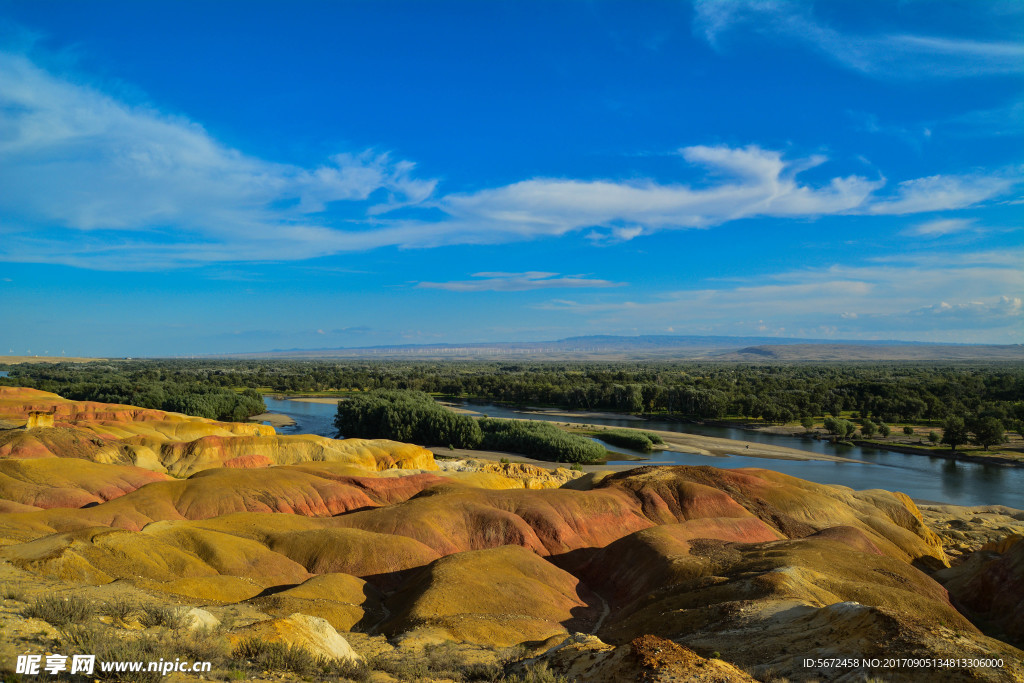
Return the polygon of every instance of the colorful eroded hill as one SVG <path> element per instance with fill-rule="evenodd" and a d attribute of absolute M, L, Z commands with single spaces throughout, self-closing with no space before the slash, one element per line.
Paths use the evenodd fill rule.
<path fill-rule="evenodd" d="M 844 670 L 805 664 L 805 660 L 892 658 L 967 661 L 930 672 L 932 680 L 1024 680 L 1024 654 L 1008 642 L 1020 643 L 1020 616 L 1001 612 L 1020 603 L 987 597 L 1002 586 L 1021 586 L 1020 543 L 989 544 L 976 559 L 949 565 L 946 535 L 935 534 L 914 502 L 900 493 L 819 485 L 763 469 L 722 470 L 710 467 L 645 467 L 600 477 L 495 463 L 449 465 L 421 446 L 388 441 L 276 435 L 271 427 L 220 422 L 128 406 L 73 402 L 42 391 L 0 388 L 0 516 L 0 582 L 22 584 L 28 592 L 76 592 L 101 602 L 110 591 L 196 607 L 235 622 L 223 636 L 236 642 L 246 634 L 288 641 L 297 630 L 347 639 L 355 658 L 451 641 L 493 652 L 520 645 L 520 662 L 540 662 L 579 680 L 733 680 L 880 676 L 886 680 L 916 680 L 920 670 L 860 664 Z M 1024 513 L 1005 511 L 1007 535 L 1024 530 Z M 986 635 L 963 614 L 974 618 L 1005 641 Z M 1002 658 L 996 669 L 970 662 Z"/>

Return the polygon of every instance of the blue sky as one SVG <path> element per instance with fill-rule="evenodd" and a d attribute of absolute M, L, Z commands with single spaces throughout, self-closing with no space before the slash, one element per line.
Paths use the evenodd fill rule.
<path fill-rule="evenodd" d="M 143 356 L 389 344 L 553 339 L 582 334 L 708 334 L 1001 343 L 1024 343 L 1024 4 L 1017 2 L 766 2 L 379 2 L 0 2 L 0 353 Z"/>

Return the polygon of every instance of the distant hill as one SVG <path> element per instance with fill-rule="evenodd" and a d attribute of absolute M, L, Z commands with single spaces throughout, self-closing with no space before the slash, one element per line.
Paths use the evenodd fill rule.
<path fill-rule="evenodd" d="M 709 360 L 749 362 L 779 361 L 908 360 L 1024 360 L 1024 345 L 933 344 L 922 342 L 801 339 L 797 338 L 654 335 L 631 336 L 596 335 L 572 337 L 554 341 L 413 345 L 398 345 L 346 348 L 296 349 L 219 355 L 226 358 L 329 359 L 391 359 L 422 360 L 458 359 L 613 360 L 620 359 Z"/>
<path fill-rule="evenodd" d="M 748 347 L 717 355 L 714 360 L 729 361 L 835 361 L 908 360 L 1024 360 L 1024 345 L 949 345 L 941 344 L 897 345 L 887 344 L 871 345 L 851 343 L 818 344 L 764 345 Z"/>

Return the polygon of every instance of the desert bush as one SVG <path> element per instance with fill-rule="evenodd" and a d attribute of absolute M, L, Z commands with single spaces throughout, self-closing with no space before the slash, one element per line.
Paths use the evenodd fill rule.
<path fill-rule="evenodd" d="M 510 675 L 505 679 L 505 683 L 569 683 L 568 679 L 551 671 L 548 667 L 547 663 L 541 663 L 537 665 L 528 666 L 523 674 L 519 675 Z"/>
<path fill-rule="evenodd" d="M 95 614 L 95 609 L 93 605 L 83 598 L 76 596 L 71 596 L 63 598 L 51 595 L 36 598 L 22 611 L 22 615 L 29 618 L 38 618 L 54 626 L 59 627 L 86 621 L 92 618 Z"/>
<path fill-rule="evenodd" d="M 305 647 L 251 637 L 239 642 L 232 651 L 231 657 L 235 664 L 250 663 L 261 669 L 277 672 L 289 672 L 300 676 L 327 675 L 339 676 L 358 681 L 368 679 L 369 671 L 365 664 L 325 658 L 315 655 Z"/>
<path fill-rule="evenodd" d="M 104 626 L 93 624 L 91 625 L 72 625 L 60 631 L 61 641 L 79 653 L 95 655 L 98 662 L 111 661 L 154 661 L 162 658 L 172 661 L 178 656 L 173 648 L 154 639 L 144 636 L 125 637 Z M 156 671 L 113 671 L 105 672 L 97 665 L 93 675 L 93 679 L 107 681 L 128 681 L 132 683 L 158 683 L 163 677 L 161 673 Z"/>
<path fill-rule="evenodd" d="M 179 632 L 173 637 L 172 642 L 176 652 L 175 656 L 196 661 L 223 662 L 229 658 L 231 651 L 227 638 L 220 632 L 203 629 Z"/>
<path fill-rule="evenodd" d="M 135 602 L 124 596 L 120 596 L 106 602 L 101 609 L 102 613 L 113 618 L 123 621 L 129 620 L 132 616 L 141 615 L 142 609 L 139 603 Z"/>
<path fill-rule="evenodd" d="M 187 610 L 179 606 L 153 605 L 148 605 L 143 608 L 140 617 L 140 623 L 145 627 L 150 627 L 163 626 L 172 630 L 176 630 L 184 627 L 186 623 L 186 616 Z"/>
<path fill-rule="evenodd" d="M 502 665 L 496 663 L 464 662 L 464 655 L 455 643 L 446 642 L 426 646 L 421 652 L 403 651 L 395 651 L 372 658 L 367 663 L 369 670 L 386 673 L 400 681 L 416 681 L 424 679 L 441 679 L 464 683 L 487 681 L 490 682 L 502 680 Z"/>
<path fill-rule="evenodd" d="M 22 588 L 14 584 L 3 584 L 0 588 L 0 593 L 4 600 L 21 601 L 24 599 L 24 592 Z"/>

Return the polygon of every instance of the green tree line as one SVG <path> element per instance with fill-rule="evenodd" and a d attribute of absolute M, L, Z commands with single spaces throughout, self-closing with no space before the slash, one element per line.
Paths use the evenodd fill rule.
<path fill-rule="evenodd" d="M 396 390 L 377 390 L 355 396 L 339 404 L 335 422 L 339 437 L 384 438 L 427 445 L 514 452 L 542 460 L 579 463 L 602 462 L 605 457 L 605 449 L 590 439 L 567 433 L 547 422 L 486 418 L 476 419 L 467 415 L 456 414 L 437 403 L 427 393 Z"/>
<path fill-rule="evenodd" d="M 369 391 L 378 389 L 411 390 L 457 398 L 576 409 L 667 415 L 700 420 L 737 417 L 784 423 L 828 415 L 838 419 L 851 412 L 877 423 L 927 423 L 938 425 L 951 416 L 969 420 L 995 419 L 1004 430 L 1019 431 L 1024 420 L 1024 367 L 1016 362 L 938 363 L 910 362 L 876 363 L 799 363 L 763 365 L 735 363 L 646 361 L 642 362 L 541 362 L 537 363 L 233 360 L 195 360 L 164 359 L 82 364 L 1 366 L 12 374 L 1 382 L 101 400 L 103 396 L 145 407 L 163 407 L 168 397 L 227 389 L 260 388 L 278 392 Z M 224 406 L 206 405 L 200 409 L 225 414 Z"/>

